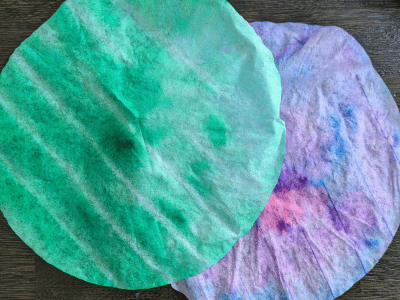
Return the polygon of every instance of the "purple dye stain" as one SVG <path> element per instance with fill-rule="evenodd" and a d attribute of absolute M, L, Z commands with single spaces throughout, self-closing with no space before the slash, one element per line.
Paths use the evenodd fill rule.
<path fill-rule="evenodd" d="M 299 44 L 303 45 L 308 41 L 310 37 L 307 37 L 301 40 L 297 40 L 299 39 L 294 38 Z"/>
<path fill-rule="evenodd" d="M 280 193 L 286 191 L 294 190 L 298 190 L 306 187 L 309 185 L 309 181 L 307 177 L 303 174 L 300 174 L 294 167 L 290 168 L 285 162 L 284 164 L 281 173 L 276 186 L 275 187 L 273 192 L 276 193 Z"/>
<path fill-rule="evenodd" d="M 342 229 L 342 224 L 339 216 L 336 210 L 330 200 L 328 195 L 327 203 L 327 207 L 329 212 L 330 218 L 336 230 L 339 231 Z"/>
<path fill-rule="evenodd" d="M 330 218 L 336 230 L 339 231 L 343 230 L 346 232 L 344 233 L 349 233 L 349 225 L 341 216 L 336 206 L 334 201 L 331 197 L 323 181 L 321 180 L 322 184 L 321 185 L 324 189 L 326 193 L 326 198 L 324 199 L 329 212 Z"/>
<path fill-rule="evenodd" d="M 277 227 L 280 231 L 284 231 L 288 232 L 288 227 L 289 227 L 291 226 L 283 221 L 285 220 L 279 220 L 277 223 Z"/>

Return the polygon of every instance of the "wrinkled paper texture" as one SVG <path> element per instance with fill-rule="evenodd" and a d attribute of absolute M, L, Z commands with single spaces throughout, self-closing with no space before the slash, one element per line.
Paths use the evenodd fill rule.
<path fill-rule="evenodd" d="M 203 273 L 171 285 L 191 299 L 289 299 L 294 300 L 333 299 L 341 295 L 371 270 L 387 249 L 398 228 L 400 220 L 399 176 L 400 140 L 400 116 L 399 111 L 385 83 L 374 69 L 368 56 L 359 43 L 343 29 L 333 26 L 326 27 L 299 23 L 289 23 L 253 22 L 252 26 L 273 54 L 282 80 L 281 118 L 285 121 L 287 132 L 287 145 L 283 168 L 278 182 L 264 210 L 249 233 L 239 240 L 224 258 Z"/>
<path fill-rule="evenodd" d="M 284 122 L 278 117 L 281 94 L 280 76 L 274 64 L 273 56 L 247 22 L 224 0 L 159 1 L 147 0 L 67 0 L 51 18 L 18 47 L 1 73 L 0 82 L 0 207 L 10 226 L 22 240 L 47 262 L 69 274 L 95 284 L 126 289 L 144 289 L 163 285 L 195 275 L 209 268 L 225 255 L 237 240 L 248 232 L 265 206 L 278 179 L 283 161 L 286 137 Z"/>

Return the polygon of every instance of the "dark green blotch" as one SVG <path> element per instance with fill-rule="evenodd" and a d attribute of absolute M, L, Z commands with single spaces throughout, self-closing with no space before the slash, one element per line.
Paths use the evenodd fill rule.
<path fill-rule="evenodd" d="M 115 141 L 115 145 L 117 152 L 120 152 L 124 150 L 133 149 L 134 147 L 134 142 L 132 140 L 128 139 L 121 139 L 117 138 Z"/>
<path fill-rule="evenodd" d="M 201 196 L 205 197 L 211 193 L 212 189 L 212 185 L 209 179 L 206 178 L 207 173 L 211 172 L 211 167 L 209 163 L 206 159 L 202 158 L 197 160 L 190 164 L 190 167 L 192 171 L 195 175 L 193 176 L 189 176 L 187 179 L 188 181 L 193 187 Z"/>
<path fill-rule="evenodd" d="M 118 165 L 122 167 L 128 167 L 131 171 L 132 168 L 137 169 L 145 165 L 148 160 L 148 157 L 145 145 L 144 146 L 143 138 L 138 127 L 137 128 L 137 134 L 135 135 L 122 129 L 118 127 L 118 124 L 107 124 L 108 129 L 106 131 L 103 138 L 101 140 L 101 145 L 107 156 Z"/>
<path fill-rule="evenodd" d="M 207 160 L 203 159 L 200 159 L 194 162 L 195 163 L 190 164 L 190 166 L 192 170 L 196 175 L 200 175 L 206 171 L 210 171 L 210 166 Z"/>
<path fill-rule="evenodd" d="M 188 177 L 188 181 L 196 190 L 200 195 L 204 197 L 208 196 L 211 192 L 212 191 L 212 187 L 210 183 L 205 180 L 200 180 L 193 176 L 189 176 L 191 177 Z"/>
<path fill-rule="evenodd" d="M 143 146 L 138 137 L 122 138 L 117 135 L 119 134 L 116 134 L 109 137 L 110 145 L 112 147 L 115 149 L 115 152 L 120 154 L 130 156 L 130 155 L 134 156 L 137 163 L 140 163 L 141 159 L 145 154 L 145 150 L 144 150 Z"/>
<path fill-rule="evenodd" d="M 211 115 L 208 119 L 205 125 L 205 128 L 208 132 L 209 137 L 211 141 L 214 146 L 219 147 L 226 145 L 227 141 L 227 129 L 224 123 L 214 115 Z"/>
<path fill-rule="evenodd" d="M 187 220 L 186 220 L 181 212 L 177 209 L 168 201 L 162 198 L 158 198 L 156 202 L 157 203 L 158 202 L 159 203 L 159 207 L 162 213 L 170 220 L 180 228 L 187 228 L 188 224 Z"/>

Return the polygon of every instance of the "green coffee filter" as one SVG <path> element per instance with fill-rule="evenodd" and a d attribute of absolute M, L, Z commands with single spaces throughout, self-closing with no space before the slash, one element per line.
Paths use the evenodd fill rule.
<path fill-rule="evenodd" d="M 285 126 L 279 115 L 281 92 L 280 77 L 271 54 L 251 27 L 225 0 L 199 1 L 67 0 L 53 16 L 16 49 L 0 76 L 0 208 L 14 232 L 43 259 L 66 273 L 95 284 L 126 289 L 144 289 L 163 285 L 193 276 L 209 268 L 225 255 L 239 238 L 248 232 L 265 206 L 280 174 L 285 148 Z"/>

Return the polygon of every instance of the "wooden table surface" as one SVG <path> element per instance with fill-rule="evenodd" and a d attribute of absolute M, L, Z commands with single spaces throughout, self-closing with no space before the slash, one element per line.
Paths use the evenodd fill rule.
<path fill-rule="evenodd" d="M 248 22 L 259 21 L 269 21 L 277 23 L 288 22 L 298 22 L 316 25 L 341 27 L 356 38 L 369 55 L 375 68 L 381 76 L 391 92 L 398 105 L 400 100 L 400 4 L 392 0 L 299 0 L 295 1 L 277 0 L 229 0 L 235 8 Z M 147 290 L 131 291 L 103 287 L 84 282 L 62 272 L 45 262 L 28 247 L 21 240 L 9 227 L 3 215 L 0 212 L 0 298 L 5 300 L 20 299 L 48 300 L 53 299 L 161 299 L 186 299 L 186 297 L 172 289 L 170 285 Z M 0 72 L 13 51 L 57 10 L 64 0 L 0 0 Z M 376 266 L 347 292 L 337 299 L 343 300 L 362 299 L 400 299 L 400 233 L 398 232 L 389 248 Z"/>

